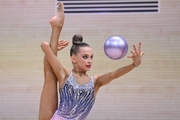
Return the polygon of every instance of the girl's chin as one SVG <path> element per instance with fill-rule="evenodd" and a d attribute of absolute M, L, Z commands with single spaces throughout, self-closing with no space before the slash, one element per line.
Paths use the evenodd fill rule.
<path fill-rule="evenodd" d="M 90 71 L 90 68 L 89 68 L 87 69 L 86 70 L 86 71 Z"/>

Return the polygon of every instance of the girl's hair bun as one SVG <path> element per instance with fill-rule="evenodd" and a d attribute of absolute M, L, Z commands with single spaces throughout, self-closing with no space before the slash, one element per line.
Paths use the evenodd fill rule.
<path fill-rule="evenodd" d="M 75 34 L 72 39 L 72 44 L 74 45 L 81 44 L 83 42 L 83 38 L 82 35 L 76 34 Z"/>
<path fill-rule="evenodd" d="M 83 39 L 82 35 L 76 34 L 72 37 L 72 44 L 73 44 L 70 50 L 70 55 L 71 57 L 74 53 L 75 56 L 79 51 L 79 48 L 82 47 L 90 47 L 89 44 L 88 44 L 84 42 L 83 43 Z"/>

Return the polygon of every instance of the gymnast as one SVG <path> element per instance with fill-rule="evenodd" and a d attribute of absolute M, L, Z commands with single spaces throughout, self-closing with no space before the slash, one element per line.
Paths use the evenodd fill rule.
<path fill-rule="evenodd" d="M 89 44 L 83 42 L 83 36 L 76 34 L 72 37 L 72 45 L 70 51 L 70 56 L 73 66 L 72 70 L 69 70 L 63 66 L 57 57 L 57 52 L 68 46 L 69 42 L 65 40 L 59 40 L 59 38 L 64 22 L 65 17 L 64 12 L 64 6 L 62 2 L 59 2 L 57 9 L 57 13 L 54 17 L 50 19 L 50 24 L 52 28 L 51 38 L 49 43 L 47 42 L 41 42 L 41 48 L 45 55 L 44 58 L 44 78 L 45 78 L 40 100 L 39 120 L 85 120 L 93 106 L 94 105 L 96 96 L 98 92 L 99 88 L 109 83 L 113 80 L 129 72 L 141 64 L 141 59 L 144 54 L 141 50 L 141 44 L 140 42 L 137 49 L 133 44 L 134 51 L 131 51 L 132 55 L 127 57 L 132 58 L 132 63 L 128 65 L 107 73 L 90 76 L 87 73 L 91 68 L 93 61 L 93 53 L 92 49 Z M 58 106 L 58 95 L 57 90 L 59 90 L 60 101 Z M 59 88 L 57 88 L 57 83 L 59 83 Z"/>

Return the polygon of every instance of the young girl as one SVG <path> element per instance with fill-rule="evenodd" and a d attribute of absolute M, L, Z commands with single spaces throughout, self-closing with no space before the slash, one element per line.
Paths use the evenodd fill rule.
<path fill-rule="evenodd" d="M 73 44 L 70 50 L 70 55 L 73 66 L 72 70 L 67 70 L 60 62 L 57 57 L 57 53 L 53 52 L 52 42 L 50 40 L 50 44 L 46 42 L 42 42 L 41 46 L 42 50 L 45 54 L 46 61 L 52 68 L 51 74 L 53 71 L 55 75 L 54 78 L 56 78 L 59 82 L 59 87 L 60 101 L 59 106 L 51 119 L 52 120 L 85 120 L 94 104 L 97 93 L 100 87 L 101 87 L 109 83 L 113 80 L 129 72 L 134 68 L 140 65 L 141 63 L 141 59 L 144 53 L 142 52 L 141 51 L 141 43 L 139 43 L 138 49 L 138 51 L 134 45 L 133 44 L 134 51 L 131 51 L 132 55 L 128 57 L 132 59 L 132 63 L 128 65 L 113 71 L 103 74 L 91 76 L 88 76 L 87 71 L 89 71 L 92 65 L 93 61 L 93 52 L 91 47 L 87 43 L 83 42 L 83 37 L 80 35 L 74 35 L 72 39 Z M 69 42 L 65 41 L 59 41 L 58 45 L 58 40 L 53 39 L 56 43 L 54 47 L 55 48 L 56 46 L 56 51 L 61 49 L 67 46 Z M 52 20 L 58 22 L 59 19 L 56 18 Z M 57 98 L 56 94 L 53 99 L 57 99 Z M 47 112 L 49 115 L 53 113 L 51 112 Z M 48 102 L 45 103 L 49 104 Z M 57 93 L 52 93 L 55 94 Z"/>

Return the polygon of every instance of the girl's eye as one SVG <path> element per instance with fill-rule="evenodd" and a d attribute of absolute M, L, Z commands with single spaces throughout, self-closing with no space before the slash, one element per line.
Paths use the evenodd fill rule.
<path fill-rule="evenodd" d="M 84 60 L 85 59 L 89 58 L 87 56 L 83 56 Z"/>
<path fill-rule="evenodd" d="M 91 59 L 93 59 L 93 56 L 91 56 Z"/>

